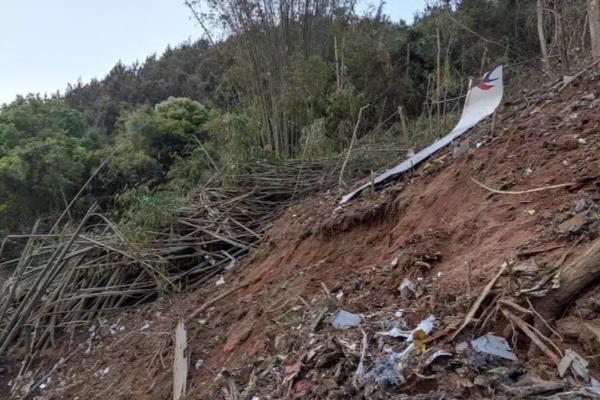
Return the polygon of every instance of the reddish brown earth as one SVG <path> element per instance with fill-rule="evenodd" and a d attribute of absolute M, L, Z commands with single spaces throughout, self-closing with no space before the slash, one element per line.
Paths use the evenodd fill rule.
<path fill-rule="evenodd" d="M 557 226 L 572 216 L 573 207 L 581 198 L 600 205 L 600 100 L 579 100 L 592 92 L 600 98 L 600 80 L 592 73 L 563 92 L 541 100 L 541 105 L 518 113 L 508 106 L 499 116 L 493 136 L 487 123 L 471 134 L 471 152 L 457 159 L 443 152 L 414 172 L 407 180 L 376 194 L 362 197 L 341 208 L 335 201 L 338 193 L 316 193 L 314 198 L 290 209 L 274 226 L 257 254 L 225 276 L 226 285 L 211 285 L 195 293 L 163 299 L 134 311 L 112 316 L 106 324 L 125 327 L 112 335 L 104 327 L 87 354 L 89 332 L 84 332 L 45 356 L 39 365 L 40 371 L 49 371 L 60 355 L 73 354 L 66 364 L 57 368 L 47 389 L 39 393 L 41 399 L 171 399 L 172 334 L 179 318 L 186 319 L 191 364 L 188 382 L 188 399 L 234 398 L 232 385 L 246 391 L 238 398 L 287 398 L 289 389 L 275 376 L 284 377 L 315 339 L 328 342 L 335 333 L 326 320 L 312 334 L 307 327 L 324 306 L 330 313 L 339 307 L 358 313 L 380 315 L 401 308 L 407 311 L 406 321 L 412 326 L 432 312 L 442 321 L 439 332 L 461 321 L 471 301 L 504 262 L 536 249 L 558 248 L 535 255 L 539 265 L 555 265 L 568 252 L 573 256 L 587 247 L 596 234 L 593 229 L 579 235 L 560 233 Z M 589 338 L 587 346 L 577 332 L 577 321 L 600 322 L 600 296 L 592 289 L 568 314 L 560 332 L 571 330 L 559 345 L 577 349 L 585 356 L 593 356 L 600 346 Z M 300 397 L 303 387 L 311 392 L 305 398 L 351 398 L 360 396 L 336 391 L 340 380 L 330 384 L 335 372 L 325 365 L 305 367 L 289 388 Z M 481 393 L 453 375 L 442 383 L 434 380 L 395 389 L 393 394 L 447 391 L 464 398 L 481 398 Z M 518 191 L 593 178 L 577 186 L 520 195 L 492 194 L 472 181 L 472 177 L 490 187 Z M 418 281 L 424 292 L 418 300 L 402 298 L 397 289 L 406 276 Z M 190 320 L 189 316 L 206 302 L 234 288 L 239 288 Z M 553 372 L 549 361 L 541 357 L 525 362 L 525 366 Z M 516 351 L 522 360 L 527 360 L 528 343 L 518 343 Z M 503 334 L 506 323 L 489 324 L 487 331 Z M 334 295 L 343 292 L 342 301 L 328 300 L 324 286 Z M 346 335 L 360 345 L 361 331 L 355 330 Z M 341 363 L 340 372 L 355 368 L 357 359 L 348 358 L 352 366 Z M 15 373 L 16 363 L 6 365 L 5 378 Z M 149 329 L 141 331 L 145 320 L 152 321 Z M 193 366 L 199 358 L 205 363 L 197 369 Z M 477 332 L 465 331 L 463 337 L 471 337 Z M 592 368 L 600 367 L 592 357 Z"/>

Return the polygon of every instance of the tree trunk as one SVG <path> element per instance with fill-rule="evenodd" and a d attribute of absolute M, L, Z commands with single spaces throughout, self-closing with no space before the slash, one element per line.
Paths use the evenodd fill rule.
<path fill-rule="evenodd" d="M 590 29 L 591 46 L 592 50 L 592 56 L 595 60 L 600 58 L 600 7 L 599 0 L 589 0 L 588 3 L 589 25 Z"/>
<path fill-rule="evenodd" d="M 548 57 L 547 46 L 545 35 L 544 26 L 544 0 L 537 0 L 537 26 L 540 45 L 542 55 L 542 59 L 545 71 L 550 71 L 550 66 Z M 591 0 L 594 1 L 599 1 L 597 0 Z"/>
<path fill-rule="evenodd" d="M 554 0 L 554 9 L 556 17 L 556 25 L 557 43 L 563 71 L 567 75 L 569 68 L 569 61 L 568 57 L 567 44 L 564 30 L 563 17 L 563 7 L 562 0 Z"/>
<path fill-rule="evenodd" d="M 441 41 L 440 22 L 439 17 L 437 21 L 436 34 L 437 42 L 436 65 L 436 93 L 437 117 L 437 135 L 439 135 L 441 130 L 440 122 L 441 120 L 441 101 L 442 93 L 441 70 Z"/>
<path fill-rule="evenodd" d="M 559 317 L 569 305 L 583 295 L 587 289 L 597 281 L 600 277 L 600 239 L 595 239 L 581 255 L 562 270 L 561 285 L 559 289 L 544 297 L 535 302 L 536 309 L 549 320 Z"/>

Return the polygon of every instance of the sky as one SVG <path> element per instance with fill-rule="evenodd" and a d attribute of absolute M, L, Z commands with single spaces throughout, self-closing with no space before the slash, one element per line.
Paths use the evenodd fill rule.
<path fill-rule="evenodd" d="M 190 17 L 190 13 L 180 0 L 0 0 L 0 104 L 12 101 L 17 94 L 24 95 L 30 93 L 51 94 L 59 90 L 63 92 L 68 83 L 75 83 L 79 78 L 85 83 L 95 77 L 102 79 L 119 60 L 127 64 L 143 60 L 152 53 L 160 54 L 169 45 L 176 45 L 189 39 L 201 38 L 201 30 Z M 425 0 L 387 0 L 386 13 L 395 21 L 402 19 L 411 22 L 415 12 L 424 9 Z M 375 1 L 363 0 L 363 6 Z"/>

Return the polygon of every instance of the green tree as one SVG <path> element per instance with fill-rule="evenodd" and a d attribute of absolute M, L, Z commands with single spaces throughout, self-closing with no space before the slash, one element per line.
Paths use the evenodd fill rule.
<path fill-rule="evenodd" d="M 205 106 L 198 102 L 187 98 L 172 98 L 156 105 L 154 109 L 143 107 L 127 114 L 124 119 L 124 128 L 126 136 L 130 139 L 135 148 L 143 151 L 160 162 L 167 170 L 176 158 L 182 156 L 187 146 L 195 146 L 197 141 L 207 139 L 203 127 L 210 117 L 210 112 Z"/>

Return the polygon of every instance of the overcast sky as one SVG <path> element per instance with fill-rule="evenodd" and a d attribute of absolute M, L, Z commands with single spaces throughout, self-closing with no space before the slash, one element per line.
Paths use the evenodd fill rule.
<path fill-rule="evenodd" d="M 94 77 L 102 78 L 119 59 L 128 64 L 138 60 L 143 61 L 149 53 L 160 53 L 169 45 L 175 45 L 189 39 L 200 38 L 200 31 L 191 19 L 188 11 L 179 0 L 0 0 L 0 104 L 13 100 L 17 94 L 63 92 L 68 83 L 75 83 L 80 77 L 85 83 Z M 403 19 L 410 22 L 415 12 L 424 9 L 425 0 L 387 0 L 386 12 L 394 20 Z M 377 2 L 370 0 L 363 0 L 363 4 Z"/>

